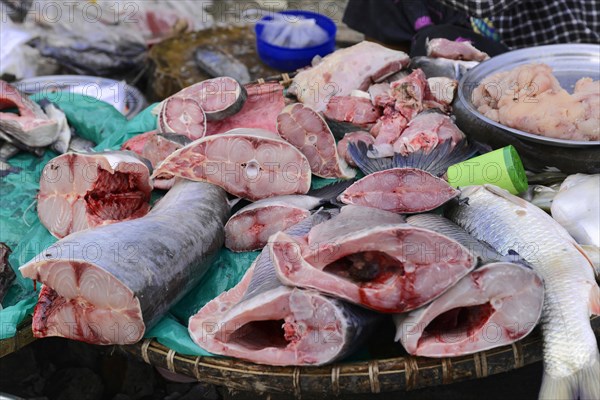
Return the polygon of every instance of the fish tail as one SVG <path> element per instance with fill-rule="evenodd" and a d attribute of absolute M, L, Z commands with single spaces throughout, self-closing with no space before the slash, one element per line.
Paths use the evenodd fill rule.
<path fill-rule="evenodd" d="M 322 187 L 322 188 L 310 190 L 307 195 L 320 198 L 325 202 L 329 201 L 334 200 L 343 192 L 357 180 L 353 179 L 350 179 L 348 180 L 341 180 Z"/>
<path fill-rule="evenodd" d="M 543 377 L 542 384 L 539 395 L 539 400 L 558 400 L 569 399 L 592 400 L 600 399 L 600 353 L 597 351 L 591 364 L 581 369 L 572 375 L 565 377 L 554 377 L 545 372 Z"/>

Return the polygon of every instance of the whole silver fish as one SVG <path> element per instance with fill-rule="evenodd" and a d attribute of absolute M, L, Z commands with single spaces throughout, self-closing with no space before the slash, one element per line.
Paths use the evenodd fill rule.
<path fill-rule="evenodd" d="M 465 187 L 460 196 L 461 201 L 449 213 L 450 218 L 478 239 L 488 243 L 503 255 L 514 249 L 543 277 L 546 291 L 541 322 L 544 339 L 544 374 L 539 399 L 600 399 L 600 355 L 597 342 L 589 320 L 590 314 L 600 314 L 600 289 L 595 280 L 591 262 L 577 243 L 560 225 L 541 209 L 494 185 Z"/>

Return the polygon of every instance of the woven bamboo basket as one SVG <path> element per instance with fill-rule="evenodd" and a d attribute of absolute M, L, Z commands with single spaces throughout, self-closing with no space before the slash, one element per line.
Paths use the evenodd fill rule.
<path fill-rule="evenodd" d="M 0 340 L 0 358 L 4 357 L 10 354 L 19 350 L 32 342 L 37 339 L 33 335 L 31 327 L 31 319 L 27 319 L 19 326 L 15 335 L 15 336 L 6 339 Z"/>
<path fill-rule="evenodd" d="M 320 367 L 278 367 L 259 365 L 235 359 L 208 357 L 192 357 L 179 354 L 151 339 L 147 339 L 135 345 L 121 347 L 126 351 L 142 359 L 149 364 L 167 369 L 171 372 L 188 376 L 201 381 L 236 390 L 258 393 L 283 394 L 293 395 L 297 397 L 315 395 L 371 394 L 408 391 L 420 388 L 442 385 L 486 377 L 514 370 L 542 360 L 542 339 L 540 331 L 536 329 L 533 333 L 522 340 L 513 344 L 467 356 L 439 359 L 409 356 L 350 363 L 341 363 Z M 591 319 L 591 325 L 598 340 L 600 340 L 600 317 L 596 316 Z"/>

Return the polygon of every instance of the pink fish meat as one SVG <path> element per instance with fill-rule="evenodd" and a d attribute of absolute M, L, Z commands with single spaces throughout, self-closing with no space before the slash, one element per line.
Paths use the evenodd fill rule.
<path fill-rule="evenodd" d="M 253 201 L 273 196 L 291 194 L 304 194 L 309 190 L 311 183 L 310 166 L 305 156 L 296 148 L 280 138 L 278 134 L 257 129 L 236 129 L 227 133 L 204 137 L 174 152 L 163 161 L 153 173 L 152 178 L 168 179 L 174 176 L 197 181 L 206 181 L 220 186 L 233 195 Z"/>
<path fill-rule="evenodd" d="M 516 342 L 529 334 L 537 324 L 541 315 L 544 297 L 544 289 L 543 282 L 539 275 L 531 269 L 517 264 L 502 262 L 485 265 L 461 279 L 457 284 L 428 305 L 408 313 L 395 316 L 397 331 L 396 338 L 410 354 L 427 357 L 455 357 L 487 350 Z"/>
<path fill-rule="evenodd" d="M 447 182 L 422 170 L 411 168 L 395 168 L 376 172 L 366 176 L 353 184 L 340 195 L 340 199 L 343 203 L 363 206 L 401 213 L 418 213 L 433 210 L 459 195 L 459 191 L 449 186 Z"/>
<path fill-rule="evenodd" d="M 222 120 L 239 112 L 242 108 L 247 98 L 247 93 L 245 88 L 234 79 L 230 77 L 215 77 L 195 84 L 185 88 L 172 97 L 187 97 L 198 101 L 205 113 L 207 120 L 212 121 Z"/>
<path fill-rule="evenodd" d="M 443 58 L 456 60 L 473 61 L 483 61 L 489 58 L 489 55 L 477 49 L 469 41 L 461 41 L 461 42 L 449 40 L 444 38 L 436 38 L 427 41 L 426 46 L 427 56 L 434 58 Z"/>
<path fill-rule="evenodd" d="M 264 249 L 238 285 L 206 304 L 189 322 L 189 334 L 196 344 L 206 350 L 216 354 L 239 358 L 260 364 L 275 365 L 322 365 L 342 358 L 358 348 L 364 339 L 369 335 L 379 318 L 375 313 L 313 291 L 284 286 L 277 278 L 268 251 Z M 288 233 L 293 236 L 306 234 L 311 226 L 323 220 L 325 212 L 320 212 L 288 229 Z"/>
<path fill-rule="evenodd" d="M 406 67 L 410 60 L 404 52 L 389 49 L 373 42 L 364 41 L 353 46 L 338 50 L 322 59 L 320 63 L 313 67 L 299 72 L 294 78 L 290 93 L 296 95 L 299 101 L 319 112 L 324 111 L 328 102 L 332 96 L 350 96 L 353 90 L 367 90 L 372 83 L 380 81 Z"/>
<path fill-rule="evenodd" d="M 277 117 L 285 106 L 285 102 L 283 94 L 284 87 L 278 83 L 265 83 L 261 84 L 246 85 L 247 98 L 241 110 L 235 114 L 219 121 L 209 121 L 207 125 L 207 135 L 213 135 L 226 132 L 233 129 L 240 128 L 253 128 L 262 129 L 273 132 L 277 132 Z"/>
<path fill-rule="evenodd" d="M 421 69 L 415 69 L 411 74 L 399 80 L 395 81 L 390 84 L 391 92 L 395 100 L 395 109 L 401 113 L 408 121 L 412 120 L 415 116 L 423 110 L 423 101 L 428 89 L 427 78 Z"/>
<path fill-rule="evenodd" d="M 466 248 L 451 239 L 428 230 L 414 227 L 401 222 L 402 218 L 394 213 L 347 205 L 336 218 L 316 226 L 305 238 L 294 238 L 281 231 L 269 240 L 268 248 L 279 279 L 286 285 L 313 289 L 377 311 L 389 313 L 409 311 L 421 307 L 447 290 L 475 267 L 476 259 Z"/>
<path fill-rule="evenodd" d="M 198 101 L 193 98 L 189 97 L 172 96 L 165 101 L 161 108 L 158 120 L 158 130 L 162 133 L 175 133 L 187 136 L 192 140 L 195 140 L 204 137 L 206 130 L 206 116 L 202 107 Z"/>
<path fill-rule="evenodd" d="M 370 129 L 376 122 L 381 115 L 381 111 L 378 107 L 374 106 L 368 98 L 353 96 L 335 96 L 330 99 L 324 112 L 324 116 L 330 126 L 333 123 L 337 125 L 348 126 L 344 132 L 353 131 L 360 129 Z M 335 127 L 331 127 L 333 131 Z"/>
<path fill-rule="evenodd" d="M 45 166 L 41 176 L 37 208 L 40 221 L 55 237 L 62 238 L 74 232 L 94 227 L 137 218 L 144 216 L 150 209 L 150 196 L 152 189 L 149 178 L 150 172 L 145 163 L 131 153 L 125 152 L 106 152 L 85 154 L 67 153 L 53 159 Z"/>
<path fill-rule="evenodd" d="M 304 154 L 308 160 L 312 173 L 320 177 L 349 179 L 355 176 L 356 171 L 349 167 L 344 160 L 339 157 L 334 137 L 330 129 L 323 118 L 315 111 L 309 107 L 300 103 L 295 103 L 286 107 L 277 118 L 277 128 L 280 135 Z"/>
<path fill-rule="evenodd" d="M 424 150 L 427 154 L 446 141 L 451 141 L 453 149 L 459 141 L 465 140 L 465 135 L 454 123 L 449 116 L 434 112 L 426 112 L 419 115 L 409 123 L 400 136 L 393 144 L 393 148 L 394 152 L 406 155 L 420 150 Z"/>

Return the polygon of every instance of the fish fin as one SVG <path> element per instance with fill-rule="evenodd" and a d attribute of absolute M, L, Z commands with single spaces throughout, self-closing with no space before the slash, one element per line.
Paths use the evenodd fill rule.
<path fill-rule="evenodd" d="M 600 379 L 597 378 L 600 376 L 600 354 L 596 349 L 596 353 L 590 365 L 585 367 L 570 375 L 565 377 L 555 377 L 551 376 L 545 371 L 543 376 L 542 383 L 538 398 L 543 400 L 550 399 L 578 399 L 584 400 L 600 399 Z"/>
<path fill-rule="evenodd" d="M 452 141 L 448 140 L 427 153 L 423 150 L 416 151 L 405 156 L 397 153 L 393 156 L 392 168 L 414 168 L 423 170 L 436 176 L 440 176 L 444 175 L 449 167 L 470 158 L 478 152 L 477 148 L 469 144 L 466 140 L 462 140 L 452 148 Z"/>
<path fill-rule="evenodd" d="M 352 179 L 348 180 L 341 180 L 330 184 L 318 189 L 310 190 L 307 194 L 308 196 L 317 197 L 324 200 L 324 202 L 334 201 L 337 197 L 356 181 L 356 179 Z"/>
<path fill-rule="evenodd" d="M 366 143 L 362 141 L 355 142 L 357 143 L 350 142 L 348 145 L 348 152 L 360 170 L 366 175 L 372 174 L 372 173 L 392 168 L 392 162 L 391 158 L 372 158 L 368 157 L 369 150 L 372 149 L 372 145 L 368 147 Z"/>
<path fill-rule="evenodd" d="M 594 271 L 597 278 L 600 278 L 600 250 L 597 246 L 593 245 L 580 245 L 575 242 L 575 246 L 590 263 Z"/>

